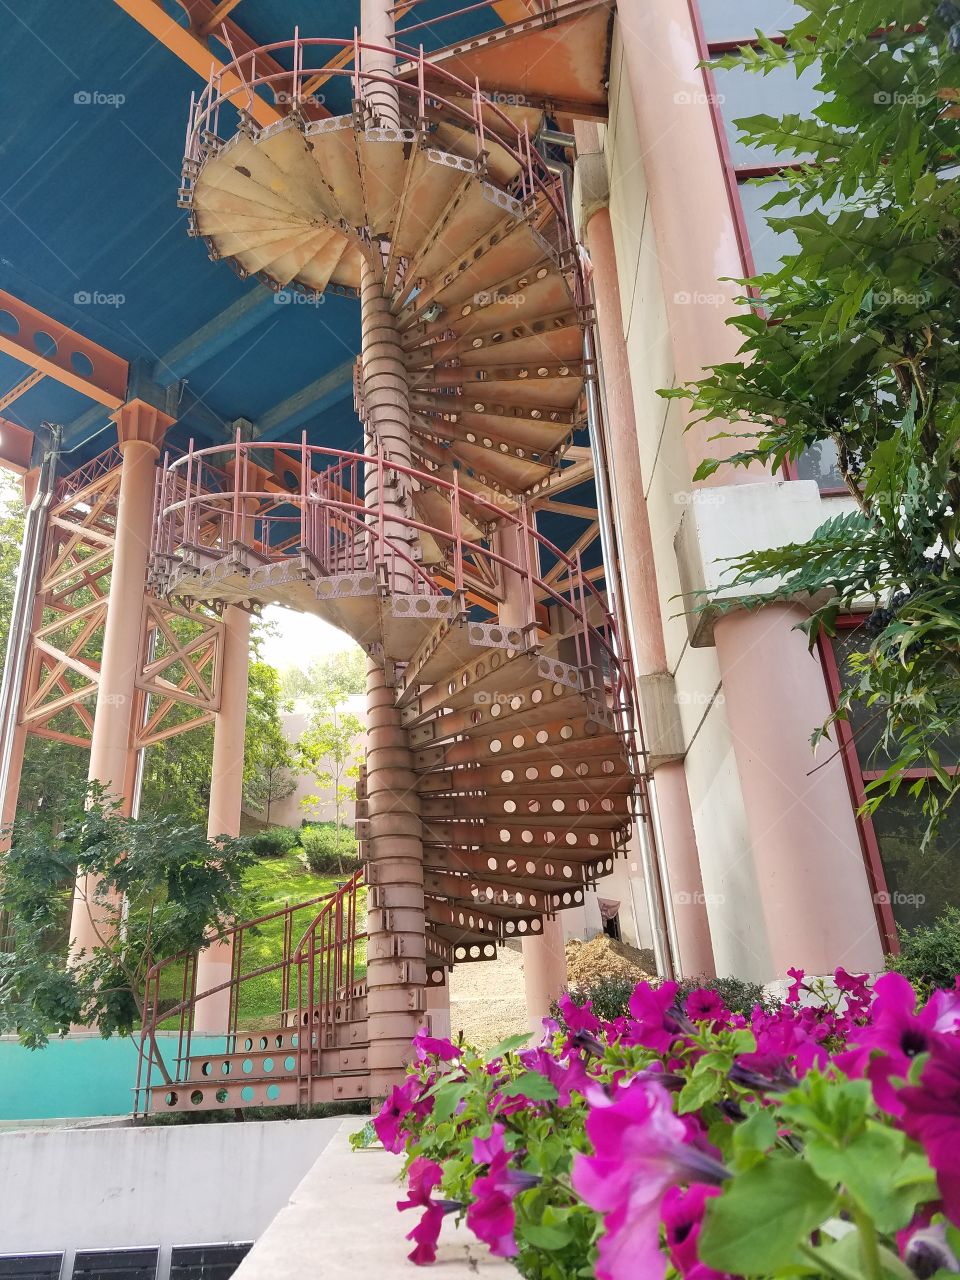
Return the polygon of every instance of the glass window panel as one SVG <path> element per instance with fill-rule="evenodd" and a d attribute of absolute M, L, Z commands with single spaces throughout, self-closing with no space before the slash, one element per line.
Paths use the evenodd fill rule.
<path fill-rule="evenodd" d="M 779 268 L 784 258 L 797 252 L 799 245 L 796 237 L 792 231 L 772 227 L 767 220 L 767 215 L 763 208 L 778 190 L 784 189 L 787 184 L 781 181 L 758 183 L 746 181 L 739 184 L 739 194 L 755 266 L 758 273 L 774 272 Z M 773 216 L 790 216 L 798 211 L 796 201 L 770 211 Z"/>
<path fill-rule="evenodd" d="M 788 114 L 810 115 L 817 101 L 815 87 L 821 77 L 820 65 L 812 64 L 798 77 L 792 67 L 779 67 L 764 75 L 739 68 L 715 71 L 716 90 L 734 165 L 763 165 L 788 163 L 791 158 L 790 152 L 777 152 L 771 147 L 751 147 L 738 141 L 739 131 L 733 120 L 765 113 L 776 118 Z"/>
<path fill-rule="evenodd" d="M 253 1245 L 249 1243 L 174 1247 L 171 1254 L 170 1280 L 229 1280 Z"/>
<path fill-rule="evenodd" d="M 882 771 L 890 762 L 890 757 L 879 748 L 885 721 L 882 705 L 876 703 L 870 707 L 855 702 L 851 708 L 850 721 L 855 737 L 857 754 L 862 770 L 872 775 Z M 833 644 L 842 680 L 850 679 L 848 663 L 851 654 L 865 651 L 871 639 L 858 627 L 840 632 Z M 937 746 L 943 766 L 950 768 L 960 765 L 960 728 L 955 733 L 938 741 Z"/>
<path fill-rule="evenodd" d="M 785 0 L 700 0 L 700 12 L 707 40 L 721 41 L 751 38 L 757 30 L 770 35 L 780 34 L 794 25 L 805 12 L 798 5 Z"/>
<path fill-rule="evenodd" d="M 5 1280 L 59 1280 L 62 1265 L 63 1253 L 54 1253 L 27 1255 L 13 1255 L 0 1257 L 0 1279 Z"/>
<path fill-rule="evenodd" d="M 159 1249 L 149 1248 L 86 1251 L 75 1254 L 72 1280 L 155 1280 L 158 1265 Z"/>
<path fill-rule="evenodd" d="M 842 474 L 838 465 L 838 456 L 836 446 L 832 439 L 826 439 L 805 450 L 797 460 L 797 478 L 802 479 L 814 479 L 821 490 L 846 489 Z"/>
<path fill-rule="evenodd" d="M 947 809 L 936 837 L 921 851 L 921 840 L 927 822 L 919 803 L 904 790 L 896 796 L 884 800 L 872 818 L 887 883 L 887 892 L 896 924 L 908 928 L 931 924 L 948 906 L 960 906 L 960 809 L 954 806 Z"/>

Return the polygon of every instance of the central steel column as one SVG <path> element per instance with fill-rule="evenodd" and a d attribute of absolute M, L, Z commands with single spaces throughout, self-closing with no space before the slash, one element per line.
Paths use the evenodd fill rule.
<path fill-rule="evenodd" d="M 385 1094 L 398 1081 L 411 1052 L 410 1041 L 425 1020 L 426 967 L 422 829 L 413 759 L 392 688 L 381 661 L 370 657 L 367 672 L 367 830 L 365 854 L 368 886 L 367 1011 L 372 1097 Z M 385 295 L 382 251 L 375 241 L 361 270 L 362 388 L 366 431 L 371 452 L 378 451 L 387 463 L 411 465 L 409 394 L 397 322 Z M 407 479 L 371 468 L 366 479 L 366 503 L 372 514 L 382 512 L 384 540 L 413 554 L 413 533 L 397 521 L 407 513 Z M 394 23 L 386 0 L 361 0 L 361 27 L 364 40 L 386 47 Z M 383 125 L 399 126 L 398 91 L 391 85 L 366 85 L 363 90 L 368 105 Z M 410 592 L 414 569 L 402 560 L 386 557 L 390 594 Z M 362 69 L 393 74 L 393 56 L 362 51 Z"/>
<path fill-rule="evenodd" d="M 132 400 L 119 409 L 115 416 L 122 459 L 116 521 L 114 553 L 90 755 L 89 780 L 100 783 L 108 796 L 121 802 L 124 812 L 129 813 L 132 796 L 130 789 L 133 777 L 135 692 L 140 660 L 141 622 L 151 541 L 156 461 L 163 436 L 175 419 L 142 400 Z M 103 923 L 87 905 L 95 884 L 87 877 L 76 884 L 70 931 L 71 946 L 89 950 L 99 944 Z"/>

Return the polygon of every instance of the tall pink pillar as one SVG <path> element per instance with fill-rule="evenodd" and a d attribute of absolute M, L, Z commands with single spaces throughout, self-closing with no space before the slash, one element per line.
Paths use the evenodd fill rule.
<path fill-rule="evenodd" d="M 543 917 L 543 934 L 526 936 L 522 941 L 523 964 L 526 1002 L 532 1028 L 538 1031 L 543 1018 L 548 1016 L 551 1004 L 566 985 L 567 972 L 563 941 L 563 927 L 559 917 Z M 525 583 L 520 574 L 504 571 L 503 600 L 498 609 L 499 621 L 506 627 L 523 628 L 531 623 Z M 501 527 L 498 537 L 498 551 L 511 564 L 528 565 L 535 556 L 534 548 L 521 546 L 522 533 L 516 525 L 506 524 Z"/>
<path fill-rule="evenodd" d="M 881 963 L 881 948 L 852 805 L 839 758 L 819 769 L 809 746 L 812 731 L 831 711 L 819 662 L 808 655 L 804 637 L 791 629 L 801 615 L 792 605 L 773 605 L 755 613 L 729 613 L 716 622 L 715 641 L 769 946 L 776 971 L 782 976 L 791 964 L 824 973 L 839 964 L 868 970 Z M 745 274 L 740 235 L 717 137 L 717 127 L 689 6 L 670 0 L 629 0 L 618 8 L 619 26 L 647 188 L 677 383 L 700 379 L 707 367 L 735 359 L 740 337 L 724 320 L 742 310 L 733 302 L 740 288 L 728 282 Z M 743 441 L 709 441 L 722 424 L 702 422 L 683 434 L 691 471 L 705 458 L 743 447 Z M 762 469 L 722 469 L 706 483 L 726 485 L 755 482 Z"/>
<path fill-rule="evenodd" d="M 829 698 L 817 657 L 808 655 L 805 636 L 793 628 L 805 615 L 799 606 L 775 604 L 755 613 L 740 611 L 720 618 L 714 629 L 727 713 L 742 788 L 756 876 L 765 919 L 770 950 L 777 975 L 783 977 L 790 965 L 823 975 L 838 966 L 864 971 L 882 968 L 882 951 L 854 814 L 841 760 L 837 757 L 818 768 L 810 748 L 810 732 L 829 715 Z"/>
<path fill-rule="evenodd" d="M 668 672 L 653 545 L 643 479 L 628 355 L 624 338 L 618 273 L 609 208 L 600 206 L 588 219 L 587 240 L 594 273 L 595 304 L 607 406 L 608 446 L 616 480 L 616 513 L 621 562 L 631 620 L 636 674 L 640 677 Z M 685 976 L 716 974 L 697 843 L 683 762 L 680 758 L 659 764 L 653 772 L 676 936 L 679 949 L 679 967 Z"/>
<path fill-rule="evenodd" d="M 143 400 L 134 400 L 121 407 L 115 415 L 122 458 L 112 571 L 90 755 L 89 781 L 100 783 L 108 796 L 120 801 L 128 813 L 132 797 L 128 789 L 133 772 L 135 692 L 140 660 L 141 621 L 152 530 L 151 526 L 155 479 L 155 465 L 163 435 L 174 420 Z M 92 909 L 90 897 L 96 884 L 86 878 L 77 880 L 70 930 L 72 947 L 89 950 L 97 945 L 106 923 L 102 914 Z"/>
<path fill-rule="evenodd" d="M 220 710 L 216 714 L 207 833 L 210 840 L 222 835 L 234 837 L 240 835 L 248 681 L 250 613 L 231 604 L 224 611 Z M 212 944 L 200 952 L 197 967 L 197 992 L 201 993 L 229 982 L 232 968 L 232 942 L 226 940 Z M 231 995 L 229 987 L 196 1003 L 194 1026 L 198 1032 L 224 1033 L 229 1029 Z"/>
<path fill-rule="evenodd" d="M 522 946 L 526 1004 L 530 1029 L 535 1033 L 541 1031 L 543 1019 L 549 1016 L 551 1007 L 565 987 L 567 975 L 563 925 L 559 916 L 543 918 L 543 934 L 524 939 Z"/>

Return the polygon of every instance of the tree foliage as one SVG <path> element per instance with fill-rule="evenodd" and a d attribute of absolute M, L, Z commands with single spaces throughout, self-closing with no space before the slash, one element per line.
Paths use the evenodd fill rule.
<path fill-rule="evenodd" d="M 77 790 L 67 801 L 67 819 L 56 837 L 34 812 L 16 817 L 0 880 L 0 909 L 7 913 L 15 948 L 0 955 L 0 1032 L 16 1032 L 25 1046 L 41 1047 L 51 1034 L 65 1035 L 74 1024 L 97 1028 L 103 1037 L 130 1034 L 142 1021 L 145 977 L 151 964 L 184 951 L 196 951 L 234 917 L 245 915 L 249 906 L 242 884 L 243 873 L 254 857 L 246 841 L 222 837 L 208 842 L 203 829 L 172 814 L 126 818 L 97 785 Z M 90 950 L 72 948 L 69 965 L 64 964 L 65 941 L 74 895 L 75 877 L 98 940 Z"/>
<path fill-rule="evenodd" d="M 717 422 L 728 453 L 702 462 L 696 478 L 706 478 L 724 464 L 777 468 L 825 439 L 833 440 L 851 501 L 806 543 L 750 552 L 734 561 L 730 574 L 752 607 L 776 598 L 807 598 L 811 611 L 803 626 L 811 644 L 834 633 L 838 615 L 872 602 L 862 650 L 853 657 L 837 716 L 846 717 L 853 698 L 875 707 L 884 724 L 880 747 L 889 767 L 869 788 L 869 808 L 904 784 L 907 769 L 932 769 L 933 781 L 916 777 L 910 788 L 923 798 L 932 826 L 960 786 L 943 762 L 945 737 L 960 718 L 960 453 L 960 353 L 957 330 L 960 235 L 957 120 L 949 105 L 960 97 L 960 7 L 921 0 L 798 0 L 803 15 L 781 44 L 766 40 L 719 59 L 716 65 L 766 74 L 776 68 L 820 66 L 820 103 L 811 117 L 758 115 L 737 122 L 743 137 L 797 165 L 775 180 L 765 207 L 773 227 L 789 227 L 800 245 L 779 270 L 748 281 L 740 312 L 729 321 L 744 338 L 738 359 L 714 367 L 696 384 L 660 393 L 691 399 L 694 421 Z M 750 595 L 749 588 L 771 577 L 777 588 Z M 781 210 L 796 201 L 801 213 L 784 217 Z"/>
<path fill-rule="evenodd" d="M 272 805 L 288 797 L 296 788 L 296 776 L 299 771 L 297 756 L 285 734 L 280 714 L 281 690 L 279 672 L 268 664 L 258 661 L 250 665 L 244 765 L 244 800 L 248 807 L 264 814 L 266 821 L 270 821 Z"/>
<path fill-rule="evenodd" d="M 337 653 L 313 660 L 306 669 L 290 666 L 280 674 L 282 695 L 288 702 L 299 698 L 328 700 L 333 695 L 338 703 L 350 696 L 364 693 L 366 686 L 366 656 L 361 646 L 353 645 Z"/>

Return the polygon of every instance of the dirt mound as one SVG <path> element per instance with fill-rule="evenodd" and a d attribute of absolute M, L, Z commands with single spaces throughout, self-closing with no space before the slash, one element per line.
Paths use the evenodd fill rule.
<path fill-rule="evenodd" d="M 650 949 L 641 950 L 613 939 L 601 932 L 588 942 L 573 939 L 566 943 L 565 951 L 567 964 L 568 984 L 572 987 L 586 987 L 604 978 L 620 978 L 636 982 L 645 980 L 656 981 L 656 971 L 653 953 Z"/>

